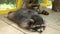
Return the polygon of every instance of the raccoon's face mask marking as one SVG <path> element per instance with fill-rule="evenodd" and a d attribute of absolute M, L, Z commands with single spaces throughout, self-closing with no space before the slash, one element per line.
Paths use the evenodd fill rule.
<path fill-rule="evenodd" d="M 43 25 L 33 25 L 31 26 L 32 30 L 32 31 L 36 31 L 42 33 L 45 29 L 45 24 L 41 24 Z"/>

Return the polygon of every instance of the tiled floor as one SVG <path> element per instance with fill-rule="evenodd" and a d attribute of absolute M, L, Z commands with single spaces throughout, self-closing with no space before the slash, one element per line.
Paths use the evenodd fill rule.
<path fill-rule="evenodd" d="M 60 34 L 60 12 L 57 12 L 49 11 L 50 14 L 48 16 L 44 15 L 41 15 L 45 21 L 46 25 L 46 29 L 45 30 L 42 34 Z M 26 31 L 18 27 L 17 26 L 17 25 L 13 23 L 13 22 L 9 20 L 5 17 L 2 15 L 0 15 L 0 34 L 25 34 L 23 33 L 28 34 L 40 34 L 36 32 L 32 32 Z"/>

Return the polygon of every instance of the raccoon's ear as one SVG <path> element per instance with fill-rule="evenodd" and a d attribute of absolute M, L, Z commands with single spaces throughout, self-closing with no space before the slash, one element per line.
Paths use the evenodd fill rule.
<path fill-rule="evenodd" d="M 34 24 L 34 20 L 33 19 L 29 19 L 29 23 L 27 24 L 32 25 Z"/>
<path fill-rule="evenodd" d="M 33 19 L 29 19 L 30 22 L 34 23 L 34 20 Z"/>

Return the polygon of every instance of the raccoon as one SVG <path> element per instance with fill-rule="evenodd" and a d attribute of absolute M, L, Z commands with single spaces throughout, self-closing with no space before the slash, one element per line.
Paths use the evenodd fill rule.
<path fill-rule="evenodd" d="M 40 6 L 40 2 L 39 4 L 38 0 L 25 0 L 24 3 L 24 8 L 27 8 L 35 10 L 39 13 L 37 14 L 49 15 L 49 12 L 45 11 L 46 10 L 41 11 L 40 8 L 41 10 Z"/>
<path fill-rule="evenodd" d="M 18 10 L 15 12 L 9 12 L 8 17 L 7 15 L 8 19 L 9 19 L 16 23 L 19 27 L 32 31 L 38 32 L 42 32 L 41 28 L 42 29 L 44 30 L 45 28 L 44 24 L 45 25 L 42 17 L 40 16 L 39 15 L 36 11 L 36 10 L 29 9 L 25 8 L 21 8 L 23 9 Z"/>

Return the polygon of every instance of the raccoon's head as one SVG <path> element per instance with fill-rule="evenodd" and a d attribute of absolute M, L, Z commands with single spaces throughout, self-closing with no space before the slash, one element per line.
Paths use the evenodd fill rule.
<path fill-rule="evenodd" d="M 32 18 L 34 22 L 31 26 L 32 31 L 40 32 L 40 33 L 44 31 L 45 29 L 45 25 L 44 21 L 41 17 L 37 15 L 33 15 Z"/>

